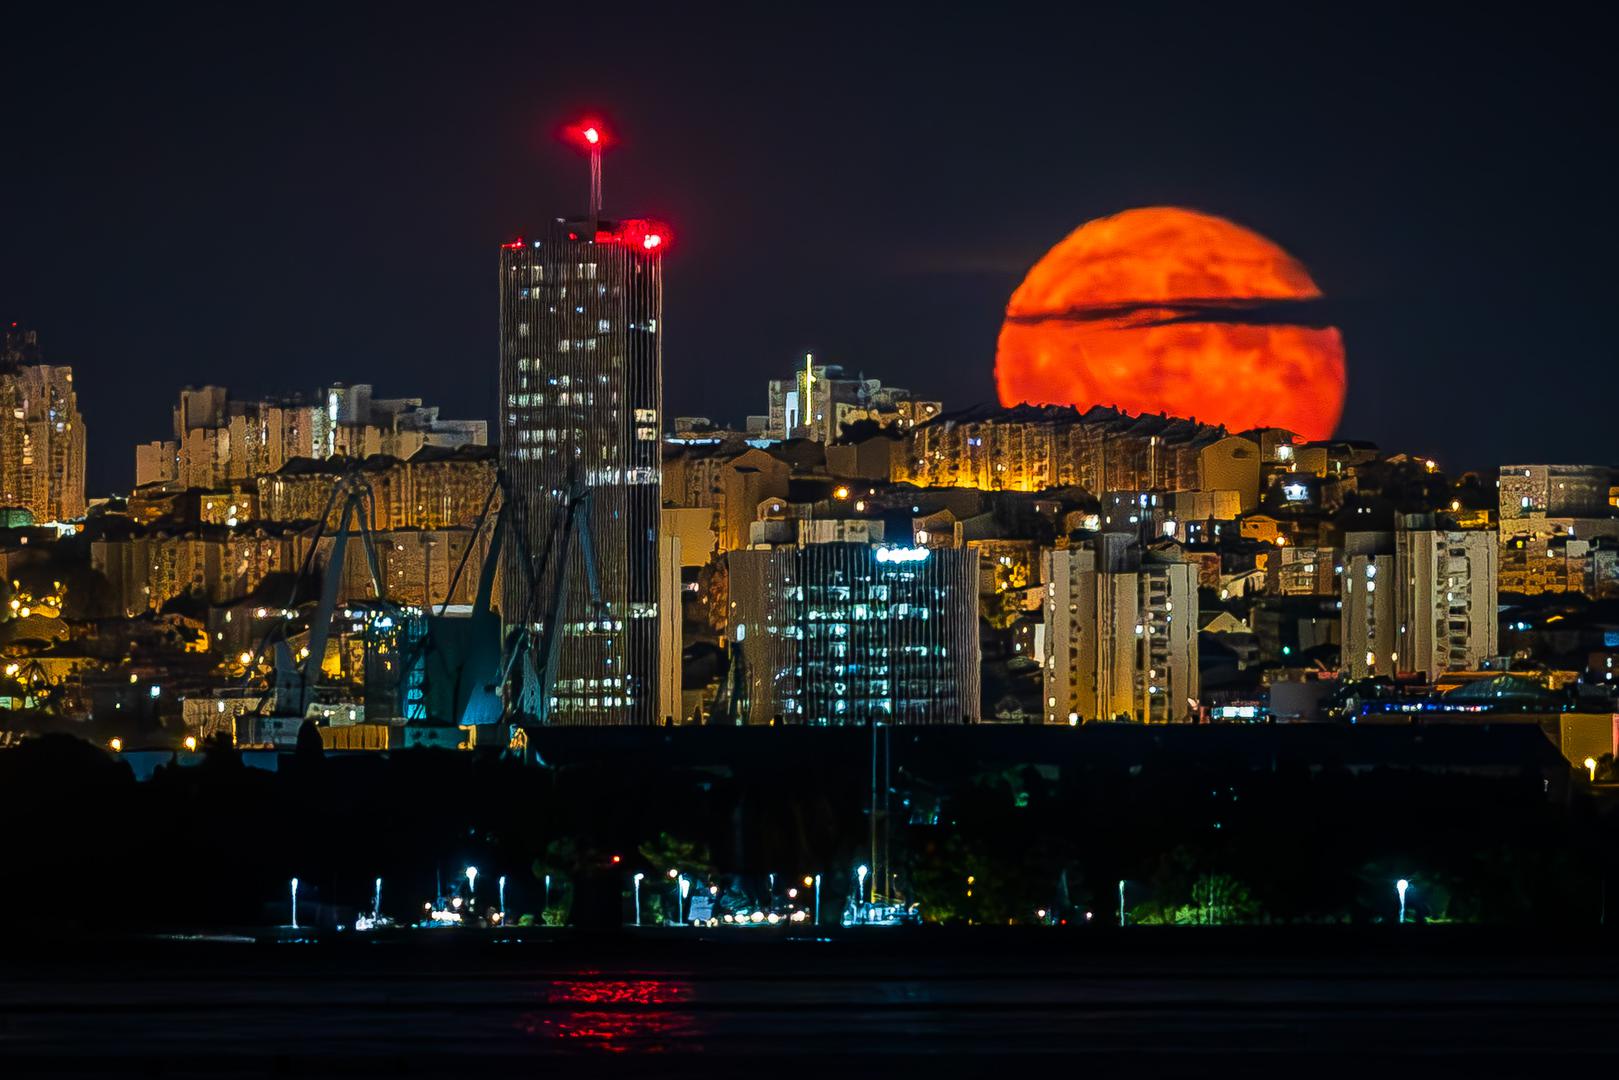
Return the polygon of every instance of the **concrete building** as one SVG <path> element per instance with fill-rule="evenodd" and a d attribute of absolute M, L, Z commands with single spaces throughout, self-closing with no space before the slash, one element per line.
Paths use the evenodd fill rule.
<path fill-rule="evenodd" d="M 233 401 L 224 387 L 185 388 L 173 412 L 173 438 L 141 445 L 136 449 L 136 486 L 172 482 L 186 488 L 217 489 L 235 480 L 250 480 L 275 472 L 292 460 L 381 455 L 405 459 L 428 447 L 443 449 L 487 444 L 487 422 L 480 420 L 440 420 L 437 407 L 425 407 L 420 398 L 378 399 L 369 384 L 345 386 L 339 384 L 305 395 L 250 401 Z"/>
<path fill-rule="evenodd" d="M 1498 651 L 1497 596 L 1497 547 L 1490 532 L 1402 528 L 1392 533 L 1346 533 L 1342 599 L 1342 668 L 1350 680 L 1417 672 L 1432 680 L 1449 671 L 1474 670 Z"/>
<path fill-rule="evenodd" d="M 1446 671 L 1477 670 L 1485 659 L 1496 655 L 1498 638 L 1497 608 L 1497 548 L 1493 534 L 1483 531 L 1404 530 L 1396 533 L 1396 617 L 1401 632 L 1399 669 L 1424 673 L 1431 681 Z"/>
<path fill-rule="evenodd" d="M 878 379 L 847 376 L 841 366 L 814 363 L 812 355 L 806 355 L 802 368 L 790 379 L 770 379 L 768 386 L 768 408 L 760 433 L 772 439 L 807 438 L 828 446 L 836 441 L 846 426 L 863 420 L 907 430 L 940 414 L 941 402 L 916 400 L 908 390 L 886 386 Z"/>
<path fill-rule="evenodd" d="M 1279 596 L 1334 596 L 1338 593 L 1339 569 L 1339 552 L 1331 546 L 1285 546 L 1264 554 L 1266 577 L 1266 593 Z"/>
<path fill-rule="evenodd" d="M 1592 579 L 1586 564 L 1593 541 L 1619 537 L 1619 518 L 1610 502 L 1614 471 L 1608 467 L 1592 465 L 1508 465 L 1500 469 L 1498 529 L 1500 591 L 1528 595 L 1586 591 Z"/>
<path fill-rule="evenodd" d="M 292 523 L 317 521 L 325 511 L 329 527 L 337 527 L 342 512 L 341 499 L 333 505 L 331 493 L 343 477 L 359 474 L 371 488 L 371 528 L 378 530 L 403 529 L 430 529 L 474 525 L 485 506 L 499 507 L 499 495 L 489 502 L 496 485 L 497 462 L 494 448 L 471 444 L 454 449 L 422 447 L 407 461 L 380 454 L 358 461 L 344 457 L 295 459 L 257 480 L 257 511 L 259 521 Z"/>
<path fill-rule="evenodd" d="M 1082 414 L 1072 407 L 1022 405 L 1014 407 L 982 406 L 943 415 L 912 430 L 908 452 L 896 465 L 894 480 L 925 487 L 954 486 L 991 490 L 1040 491 L 1061 487 L 1079 487 L 1096 494 L 1115 491 L 1236 491 L 1240 508 L 1258 505 L 1260 466 L 1259 447 L 1252 441 L 1194 421 L 1152 415 L 1132 416 L 1099 406 Z"/>
<path fill-rule="evenodd" d="M 117 607 L 127 617 L 160 610 L 172 600 L 192 596 L 213 605 L 231 604 L 249 595 L 272 574 L 294 575 L 305 563 L 311 544 L 316 544 L 313 567 L 324 573 L 334 541 L 330 534 L 315 542 L 315 529 L 280 526 L 229 529 L 213 526 L 174 528 L 156 526 L 100 537 L 91 542 L 91 566 L 105 577 Z M 475 597 L 479 571 L 487 554 L 490 530 L 475 534 L 471 527 L 380 530 L 371 536 L 385 599 L 406 606 L 471 603 Z M 369 563 L 357 537 L 351 539 L 338 592 L 339 602 L 360 602 L 376 596 Z M 458 579 L 455 571 L 466 563 Z"/>
<path fill-rule="evenodd" d="M 1087 546 L 1044 551 L 1041 568 L 1046 590 L 1044 616 L 1036 646 L 1043 673 L 1046 723 L 1056 724 L 1123 719 L 1139 722 L 1170 722 L 1188 719 L 1199 696 L 1197 567 L 1189 563 L 1146 560 L 1132 536 L 1105 533 Z"/>
<path fill-rule="evenodd" d="M 1613 480 L 1613 471 L 1610 467 L 1593 465 L 1504 465 L 1499 470 L 1499 490 L 1500 518 L 1505 531 L 1508 522 L 1526 519 L 1601 517 L 1610 517 L 1609 495 Z"/>
<path fill-rule="evenodd" d="M 77 520 L 85 515 L 85 423 L 78 411 L 72 367 L 43 364 L 36 332 L 11 326 L 0 340 L 0 509 L 27 511 L 36 522 Z"/>
<path fill-rule="evenodd" d="M 1399 639 L 1395 611 L 1395 576 L 1392 533 L 1345 533 L 1344 569 L 1341 581 L 1342 620 L 1340 665 L 1347 680 L 1356 681 L 1376 676 L 1392 677 L 1397 669 Z"/>

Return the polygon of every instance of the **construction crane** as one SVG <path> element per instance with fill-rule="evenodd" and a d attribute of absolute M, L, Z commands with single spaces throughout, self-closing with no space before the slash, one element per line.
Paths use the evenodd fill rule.
<path fill-rule="evenodd" d="M 256 654 L 274 657 L 274 681 L 254 712 L 261 716 L 269 703 L 276 714 L 307 716 L 315 697 L 343 578 L 349 540 L 358 529 L 376 604 L 384 611 L 368 625 L 387 623 L 404 639 L 396 655 L 402 699 L 400 712 L 408 722 L 434 720 L 462 726 L 489 725 L 508 720 L 513 726 L 550 724 L 569 597 L 577 564 L 582 564 L 592 614 L 606 616 L 591 526 L 592 490 L 578 485 L 565 500 L 540 561 L 528 553 L 521 530 L 512 528 L 506 518 L 515 511 L 502 474 L 487 496 L 467 546 L 436 614 L 427 605 L 419 616 L 409 615 L 386 596 L 370 527 L 372 491 L 360 476 L 344 476 L 334 485 L 288 602 L 289 611 L 297 608 L 299 587 L 314 571 L 316 554 L 336 510 L 338 520 L 315 609 L 308 617 L 307 653 L 300 668 L 294 662 L 285 619 L 267 631 Z M 504 543 L 516 542 L 522 558 L 515 561 L 528 579 L 530 604 L 522 620 L 507 618 L 514 625 L 502 649 L 499 617 L 492 610 L 493 586 Z M 449 603 L 485 528 L 491 526 L 490 543 L 481 567 L 475 600 L 469 616 L 449 615 Z"/>
<path fill-rule="evenodd" d="M 542 726 L 552 722 L 553 699 L 574 565 L 573 553 L 576 547 L 584 567 L 592 613 L 606 615 L 590 522 L 592 489 L 579 485 L 570 492 L 557 519 L 535 582 L 549 584 L 548 590 L 531 589 L 531 609 L 513 631 L 508 646 L 501 692 L 510 718 Z M 543 605 L 536 610 L 532 603 L 543 599 Z M 538 640 L 532 628 L 538 629 Z"/>
<path fill-rule="evenodd" d="M 302 669 L 296 666 L 287 636 L 289 617 L 268 628 L 254 656 L 272 656 L 274 674 L 269 692 L 260 699 L 254 715 L 262 715 L 268 703 L 276 714 L 306 717 L 314 701 L 343 575 L 349 538 L 356 525 L 360 534 L 375 602 L 384 608 L 389 628 L 403 621 L 403 610 L 386 598 L 370 525 L 373 494 L 369 484 L 357 474 L 345 474 L 333 485 L 289 597 L 287 610 L 296 611 L 300 587 L 313 571 L 319 547 L 340 498 L 342 505 L 316 608 L 307 621 L 309 635 Z"/>

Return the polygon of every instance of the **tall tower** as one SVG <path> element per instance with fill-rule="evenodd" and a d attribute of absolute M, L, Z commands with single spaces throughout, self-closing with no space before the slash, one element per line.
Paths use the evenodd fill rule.
<path fill-rule="evenodd" d="M 508 482 L 510 537 L 503 556 L 502 616 L 509 642 L 515 629 L 526 630 L 533 641 L 554 630 L 561 635 L 546 719 L 555 724 L 649 724 L 659 722 L 661 441 L 663 253 L 668 231 L 649 220 L 604 220 L 594 206 L 587 218 L 554 221 L 537 236 L 506 243 L 500 249 L 501 462 Z M 570 503 L 588 493 L 588 538 L 581 529 L 565 545 Z M 568 577 L 558 610 L 548 611 L 559 571 Z M 597 574 L 587 573 L 585 538 L 594 554 Z M 567 551 L 566 567 L 552 553 Z"/>

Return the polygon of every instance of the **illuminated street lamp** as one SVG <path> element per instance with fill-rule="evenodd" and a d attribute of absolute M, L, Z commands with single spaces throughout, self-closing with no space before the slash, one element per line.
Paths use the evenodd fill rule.
<path fill-rule="evenodd" d="M 640 885 L 645 876 L 644 872 L 636 872 L 632 879 L 634 903 L 634 923 L 637 927 L 641 926 Z"/>
<path fill-rule="evenodd" d="M 472 907 L 475 899 L 475 882 L 478 872 L 477 868 L 473 866 L 467 866 L 465 873 L 469 888 L 468 901 L 469 910 Z"/>
<path fill-rule="evenodd" d="M 298 928 L 297 917 L 297 900 L 299 884 L 299 878 L 293 877 L 290 882 L 291 924 L 292 929 L 296 930 Z"/>
<path fill-rule="evenodd" d="M 1122 928 L 1125 924 L 1125 880 L 1121 879 L 1118 883 L 1119 906 L 1118 925 Z"/>
<path fill-rule="evenodd" d="M 1401 878 L 1396 883 L 1396 889 L 1399 901 L 1399 924 L 1404 925 L 1406 912 L 1406 897 L 1410 884 L 1407 879 Z"/>
<path fill-rule="evenodd" d="M 671 868 L 668 872 L 668 877 L 676 886 L 675 898 L 676 902 L 675 915 L 673 922 L 677 925 L 683 921 L 681 916 L 682 910 L 682 898 L 686 891 L 684 876 L 677 868 Z"/>
<path fill-rule="evenodd" d="M 865 881 L 870 869 L 865 865 L 860 865 L 856 870 L 859 886 L 858 894 L 860 906 L 856 910 L 856 921 L 860 921 L 859 917 L 862 910 L 866 905 Z"/>
<path fill-rule="evenodd" d="M 1588 770 L 1591 782 L 1595 782 L 1598 764 L 1594 757 L 1586 757 L 1583 763 Z"/>
<path fill-rule="evenodd" d="M 678 889 L 677 912 L 678 921 L 682 922 L 686 921 L 686 917 L 682 912 L 686 910 L 685 903 L 689 895 L 691 881 L 682 874 L 678 877 Z"/>
<path fill-rule="evenodd" d="M 821 891 L 821 875 L 817 874 L 813 876 L 814 896 L 814 918 L 816 925 L 819 925 L 820 919 Z"/>

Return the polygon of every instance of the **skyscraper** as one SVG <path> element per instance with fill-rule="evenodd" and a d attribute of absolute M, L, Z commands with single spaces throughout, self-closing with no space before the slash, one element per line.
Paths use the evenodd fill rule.
<path fill-rule="evenodd" d="M 674 706 L 660 700 L 659 592 L 660 572 L 662 323 L 664 230 L 647 220 L 598 221 L 557 219 L 539 237 L 503 244 L 500 254 L 501 336 L 501 460 L 509 486 L 511 534 L 503 558 L 502 616 L 508 632 L 523 628 L 535 642 L 554 624 L 561 636 L 550 700 L 543 711 L 529 695 L 519 711 L 559 724 L 656 723 Z M 587 573 L 582 529 L 564 546 L 569 504 L 588 495 L 587 531 L 598 573 Z M 557 572 L 569 572 L 559 611 L 549 611 Z M 559 568 L 552 552 L 568 550 L 568 566 Z"/>

